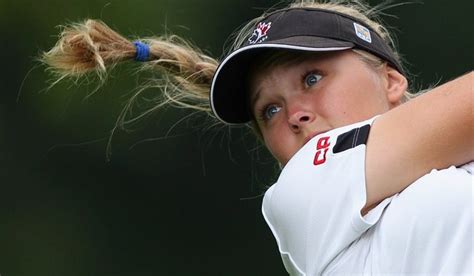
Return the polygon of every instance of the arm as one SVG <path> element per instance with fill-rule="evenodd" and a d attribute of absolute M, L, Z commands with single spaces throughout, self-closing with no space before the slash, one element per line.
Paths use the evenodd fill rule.
<path fill-rule="evenodd" d="M 474 122 L 473 91 L 474 73 L 471 72 L 434 89 L 428 93 L 420 96 L 380 116 L 374 123 L 367 143 L 366 164 L 366 176 L 367 198 L 366 204 L 361 213 L 366 214 L 375 205 L 382 200 L 401 191 L 422 176 L 434 169 L 441 169 L 453 165 L 461 165 L 474 159 Z"/>

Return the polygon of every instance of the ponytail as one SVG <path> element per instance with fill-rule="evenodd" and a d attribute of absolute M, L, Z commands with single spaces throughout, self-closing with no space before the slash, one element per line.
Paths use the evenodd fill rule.
<path fill-rule="evenodd" d="M 110 28 L 104 22 L 89 19 L 81 23 L 73 24 L 64 27 L 55 46 L 50 51 L 43 53 L 40 60 L 45 64 L 58 76 L 58 80 L 65 78 L 79 78 L 87 74 L 95 73 L 103 82 L 106 78 L 108 71 L 120 62 L 134 60 L 143 61 L 141 70 L 152 70 L 161 73 L 163 83 L 145 85 L 131 100 L 137 99 L 138 94 L 148 88 L 158 86 L 162 89 L 160 100 L 155 106 L 161 106 L 168 103 L 205 112 L 213 117 L 209 104 L 209 93 L 213 75 L 218 65 L 217 60 L 204 54 L 198 49 L 193 47 L 187 42 L 177 36 L 167 36 L 147 38 L 139 41 L 131 41 L 125 38 Z M 121 117 L 122 127 L 127 110 L 123 111 Z M 125 109 L 130 108 L 132 103 L 128 103 Z"/>

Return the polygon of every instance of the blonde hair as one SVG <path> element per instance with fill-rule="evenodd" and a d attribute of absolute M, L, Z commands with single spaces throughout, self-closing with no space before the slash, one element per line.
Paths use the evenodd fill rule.
<path fill-rule="evenodd" d="M 154 82 L 142 86 L 131 98 L 120 115 L 114 128 L 125 128 L 126 124 L 144 116 L 165 105 L 170 104 L 204 112 L 214 119 L 209 103 L 209 92 L 213 76 L 219 63 L 218 59 L 213 58 L 205 54 L 182 38 L 172 35 L 145 38 L 139 40 L 149 45 L 150 49 L 149 59 L 141 64 L 141 70 L 150 70 L 161 73 L 161 77 Z M 124 37 L 110 28 L 102 21 L 90 19 L 80 23 L 64 26 L 56 44 L 50 51 L 43 53 L 41 59 L 57 77 L 57 81 L 67 78 L 78 78 L 91 74 L 96 74 L 102 82 L 106 80 L 109 70 L 120 62 L 134 60 L 137 51 L 132 41 Z M 371 8 L 361 1 L 354 0 L 310 1 L 296 0 L 284 8 L 308 7 L 324 9 L 335 11 L 355 17 L 364 22 L 377 32 L 390 46 L 400 62 L 394 41 L 389 32 L 375 16 L 390 5 L 384 4 Z M 154 106 L 135 117 L 130 118 L 132 106 L 142 93 L 151 88 L 159 88 Z M 255 24 L 273 10 L 271 10 L 249 22 L 238 32 L 232 36 L 235 40 L 228 50 L 232 51 L 240 47 L 252 32 Z M 370 64 L 384 64 L 382 60 L 362 50 L 353 50 Z"/>
<path fill-rule="evenodd" d="M 101 80 L 105 79 L 110 68 L 114 67 L 117 63 L 135 59 L 136 49 L 132 41 L 125 38 L 110 28 L 103 21 L 87 19 L 83 22 L 69 25 L 64 27 L 55 46 L 50 51 L 43 53 L 41 60 L 61 79 L 69 77 L 78 78 L 91 73 L 97 74 Z M 208 101 L 208 92 L 211 81 L 218 64 L 217 60 L 206 55 L 186 41 L 177 36 L 165 36 L 141 39 L 141 41 L 149 45 L 150 51 L 149 61 L 142 63 L 143 69 L 154 70 L 163 73 L 166 78 L 168 84 L 176 85 L 176 90 L 162 89 L 165 94 L 164 102 L 170 102 L 204 111 L 210 112 Z"/>

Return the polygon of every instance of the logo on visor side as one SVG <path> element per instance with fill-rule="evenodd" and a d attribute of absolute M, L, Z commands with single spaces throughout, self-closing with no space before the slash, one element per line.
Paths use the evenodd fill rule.
<path fill-rule="evenodd" d="M 256 27 L 253 32 L 251 36 L 248 40 L 249 43 L 252 44 L 260 43 L 266 40 L 268 36 L 267 35 L 268 30 L 271 28 L 271 22 L 266 23 L 264 22 L 260 22 Z"/>
<path fill-rule="evenodd" d="M 356 34 L 359 38 L 369 43 L 371 43 L 371 35 L 369 29 L 361 25 L 354 22 L 354 26 Z"/>

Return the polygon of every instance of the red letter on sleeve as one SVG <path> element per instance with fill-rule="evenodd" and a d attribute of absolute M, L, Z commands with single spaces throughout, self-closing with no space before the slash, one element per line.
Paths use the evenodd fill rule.
<path fill-rule="evenodd" d="M 322 137 L 318 140 L 317 145 L 317 150 L 314 159 L 313 164 L 316 166 L 325 163 L 326 159 L 326 154 L 328 150 L 329 145 L 330 145 L 328 136 L 324 137 Z"/>

